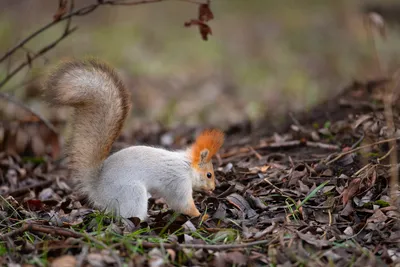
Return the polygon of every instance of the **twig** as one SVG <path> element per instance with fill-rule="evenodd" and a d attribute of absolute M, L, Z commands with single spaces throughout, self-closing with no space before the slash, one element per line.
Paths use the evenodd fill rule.
<path fill-rule="evenodd" d="M 256 156 L 259 161 L 260 159 L 261 161 L 262 157 L 257 151 L 255 151 L 253 147 L 249 146 L 246 147 Z"/>
<path fill-rule="evenodd" d="M 262 240 L 245 243 L 235 244 L 223 244 L 219 245 L 201 244 L 182 244 L 174 243 L 176 244 L 166 243 L 162 243 L 140 242 L 135 242 L 132 244 L 136 245 L 140 245 L 144 247 L 145 248 L 157 248 L 162 246 L 163 247 L 167 249 L 181 249 L 185 248 L 200 249 L 205 249 L 217 251 L 224 250 L 243 248 L 261 245 L 268 245 L 273 243 L 274 239 L 270 240 Z"/>
<path fill-rule="evenodd" d="M 0 92 L 0 98 L 4 99 L 16 105 L 35 116 L 36 117 L 45 124 L 47 128 L 51 130 L 53 133 L 58 134 L 56 128 L 47 120 L 39 114 L 34 111 L 29 107 L 25 105 L 25 104 L 14 98 L 10 95 L 2 92 Z"/>
<path fill-rule="evenodd" d="M 360 143 L 361 145 L 361 143 L 364 139 L 365 135 L 363 132 L 362 134 L 358 140 L 352 145 L 350 149 L 351 149 L 351 150 L 356 148 L 356 146 L 357 148 Z M 339 153 L 335 153 L 331 154 L 327 157 L 326 157 L 325 161 L 330 161 L 332 157 L 339 155 L 337 154 Z"/>
<path fill-rule="evenodd" d="M 318 142 L 307 141 L 306 144 L 306 145 L 310 147 L 314 147 L 328 150 L 339 150 L 339 146 L 335 145 L 322 143 Z"/>
<path fill-rule="evenodd" d="M 280 142 L 270 143 L 265 145 L 261 145 L 253 147 L 248 146 L 244 148 L 240 151 L 230 152 L 222 154 L 221 157 L 225 159 L 233 156 L 237 156 L 239 154 L 243 154 L 248 155 L 246 154 L 250 153 L 254 154 L 254 151 L 259 150 L 266 149 L 264 150 L 271 149 L 285 149 L 292 148 L 300 146 L 304 146 L 315 147 L 323 149 L 332 150 L 337 150 L 340 148 L 339 147 L 335 145 L 320 143 L 321 142 L 306 141 L 296 140 L 292 140 L 290 141 Z M 257 159 L 261 155 L 257 152 L 258 156 L 256 155 Z"/>
<path fill-rule="evenodd" d="M 364 132 L 363 132 L 360 137 L 351 147 L 351 149 L 355 149 L 358 145 L 360 145 L 363 140 L 364 140 L 365 136 Z"/>
<path fill-rule="evenodd" d="M 67 23 L 64 31 L 64 35 L 68 33 L 67 32 L 69 31 L 71 25 L 72 19 L 72 17 L 71 17 L 67 19 Z M 75 4 L 74 0 L 70 0 L 70 5 L 69 12 L 72 13 L 74 8 L 74 4 Z"/>
<path fill-rule="evenodd" d="M 94 11 L 96 9 L 101 5 L 135 5 L 159 2 L 166 0 L 152 0 L 130 1 L 97 1 L 97 3 L 89 5 L 74 11 L 74 0 L 70 0 L 69 14 L 49 23 L 36 31 L 17 44 L 0 58 L 0 63 L 7 59 L 10 60 L 12 55 L 18 50 L 21 49 L 27 51 L 27 59 L 15 68 L 7 72 L 7 74 L 0 82 L 0 88 L 2 87 L 11 79 L 24 68 L 27 66 L 31 66 L 33 61 L 42 56 L 57 45 L 60 42 L 76 30 L 77 30 L 77 26 L 71 29 L 71 24 L 73 16 L 82 16 Z M 24 47 L 26 44 L 41 33 L 65 20 L 67 21 L 63 34 L 58 38 L 37 52 L 32 51 Z M 55 127 L 47 120 L 19 101 L 7 94 L 0 92 L 0 97 L 10 102 L 11 102 L 29 112 L 43 122 L 53 133 L 57 134 Z"/>
<path fill-rule="evenodd" d="M 326 165 L 329 165 L 338 160 L 342 157 L 348 154 L 350 154 L 360 150 L 366 148 L 376 145 L 386 143 L 391 141 L 395 141 L 400 139 L 400 137 L 395 137 L 397 138 L 392 138 L 379 141 L 356 148 L 340 153 L 338 156 L 331 160 L 326 163 Z"/>
<path fill-rule="evenodd" d="M 37 232 L 67 237 L 75 237 L 73 238 L 87 237 L 82 234 L 66 229 L 52 226 L 48 226 L 30 223 L 26 223 L 21 226 L 21 227 L 17 229 L 1 235 L 1 238 L 4 240 L 8 238 L 28 231 L 29 232 Z"/>
<path fill-rule="evenodd" d="M 305 204 L 304 203 L 303 207 L 313 209 L 331 209 L 333 208 L 333 204 L 329 205 L 321 206 L 313 206 Z"/>
<path fill-rule="evenodd" d="M 356 173 L 353 174 L 352 177 L 356 177 L 362 172 L 366 169 L 370 167 L 370 166 L 373 164 L 369 163 L 367 164 L 356 172 Z"/>
<path fill-rule="evenodd" d="M 118 266 L 122 266 L 120 259 L 116 253 L 105 244 L 101 241 L 87 234 L 76 232 L 72 230 L 67 229 L 53 226 L 41 225 L 33 223 L 24 223 L 21 227 L 17 229 L 1 235 L 1 239 L 5 240 L 19 234 L 26 232 L 34 232 L 48 234 L 54 236 L 58 236 L 78 238 L 82 238 L 87 239 L 92 242 L 106 249 L 110 250 L 111 255 L 114 257 L 117 262 Z"/>
<path fill-rule="evenodd" d="M 266 178 L 264 178 L 263 181 L 267 182 L 269 184 L 283 196 L 287 197 L 287 195 L 279 188 L 273 184 Z"/>
<path fill-rule="evenodd" d="M 321 142 L 306 141 L 298 140 L 294 140 L 292 141 L 280 142 L 272 143 L 265 145 L 255 147 L 255 149 L 261 149 L 284 148 L 288 148 L 295 147 L 303 145 L 311 147 L 316 147 L 324 149 L 333 150 L 337 150 L 340 148 L 339 147 L 335 145 L 320 143 Z"/>
<path fill-rule="evenodd" d="M 387 153 L 383 156 L 377 159 L 377 162 L 380 163 L 382 162 L 380 161 L 382 161 L 388 157 L 394 149 L 396 147 L 392 146 L 394 147 L 391 147 Z"/>
<path fill-rule="evenodd" d="M 59 38 L 40 50 L 36 53 L 33 52 L 33 57 L 28 53 L 27 59 L 22 63 L 11 71 L 7 73 L 6 77 L 0 81 L 0 88 L 4 86 L 7 82 L 26 66 L 30 66 L 34 60 L 41 56 L 58 44 L 59 42 L 70 34 L 78 28 L 75 27 L 71 29 L 70 28 L 72 17 L 77 16 L 83 16 L 88 14 L 92 12 L 102 5 L 123 6 L 130 6 L 153 3 L 165 1 L 169 0 L 150 0 L 128 1 L 119 0 L 98 1 L 94 4 L 90 4 L 75 11 L 73 11 L 75 1 L 71 0 L 70 5 L 70 9 L 69 14 L 63 16 L 56 20 L 54 20 L 31 34 L 23 40 L 17 44 L 7 52 L 0 58 L 0 63 L 12 56 L 16 51 L 20 49 L 24 49 L 25 44 L 26 44 L 34 38 L 43 32 L 52 27 L 66 20 L 67 20 L 67 23 L 63 33 L 60 38 Z M 196 2 L 192 2 L 195 4 L 200 4 Z"/>
<path fill-rule="evenodd" d="M 18 189 L 12 191 L 7 193 L 7 195 L 9 195 L 15 197 L 27 192 L 32 189 L 40 187 L 45 187 L 53 183 L 53 181 L 49 180 L 47 181 L 41 182 L 26 186 L 18 188 Z"/>
<path fill-rule="evenodd" d="M 109 250 L 114 258 L 116 259 L 119 266 L 121 266 L 121 262 L 119 257 L 115 254 L 114 250 L 106 245 L 101 241 L 87 234 L 80 233 L 75 231 L 58 227 L 52 226 L 41 225 L 32 223 L 26 223 L 17 229 L 2 235 L 1 234 L 1 239 L 6 240 L 16 235 L 18 235 L 28 231 L 31 232 L 43 233 L 55 236 L 71 237 L 76 238 L 83 238 L 88 240 Z M 186 248 L 197 249 L 205 249 L 218 251 L 223 250 L 235 249 L 263 245 L 270 245 L 276 240 L 274 238 L 270 240 L 260 240 L 246 243 L 236 244 L 223 244 L 219 245 L 201 244 L 189 244 L 167 243 L 157 243 L 136 241 L 132 242 L 133 245 L 137 245 L 146 248 L 157 248 L 162 247 L 168 249 L 182 249 Z"/>
<path fill-rule="evenodd" d="M 75 27 L 65 32 L 57 39 L 48 45 L 44 47 L 35 54 L 29 60 L 25 61 L 22 63 L 7 75 L 4 79 L 0 81 L 0 88 L 4 86 L 7 82 L 21 70 L 25 67 L 32 64 L 33 61 L 44 54 L 48 51 L 54 47 L 61 41 L 77 29 L 77 27 Z"/>
<path fill-rule="evenodd" d="M 58 24 L 75 16 L 82 16 L 92 12 L 100 6 L 103 5 L 126 5 L 126 3 L 117 3 L 121 1 L 97 1 L 97 3 L 88 5 L 66 15 L 55 21 L 50 22 L 27 37 L 16 45 L 6 53 L 0 59 L 0 63 L 5 59 L 14 53 L 14 52 L 22 47 L 31 40 L 46 30 Z M 129 4 L 130 5 L 136 5 L 150 3 L 165 1 L 165 0 L 145 0 L 141 1 L 136 1 Z"/>

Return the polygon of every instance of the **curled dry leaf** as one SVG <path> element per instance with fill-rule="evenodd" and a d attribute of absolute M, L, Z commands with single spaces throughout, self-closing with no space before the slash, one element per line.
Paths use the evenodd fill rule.
<path fill-rule="evenodd" d="M 297 167 L 290 173 L 289 178 L 289 185 L 291 186 L 296 185 L 298 181 L 304 178 L 308 174 L 307 170 L 308 169 L 304 167 L 302 168 Z"/>
<path fill-rule="evenodd" d="M 296 232 L 299 237 L 299 238 L 308 243 L 315 246 L 320 249 L 320 248 L 328 246 L 330 243 L 329 241 L 320 239 L 316 239 L 316 237 L 312 235 L 308 234 L 302 234 L 301 232 L 297 231 Z"/>
<path fill-rule="evenodd" d="M 208 3 L 204 4 L 199 5 L 198 19 L 203 22 L 206 22 L 213 19 L 214 17 L 213 13 L 212 12 Z"/>
<path fill-rule="evenodd" d="M 208 35 L 212 35 L 212 31 L 210 27 L 206 24 L 202 24 L 200 25 L 199 26 L 199 30 L 202 37 L 204 41 L 208 40 Z"/>
<path fill-rule="evenodd" d="M 248 202 L 240 195 L 236 193 L 233 193 L 227 197 L 227 199 L 229 202 L 240 210 L 247 215 L 247 218 L 251 218 L 250 219 L 258 215 L 257 214 L 254 209 L 253 210 Z"/>
<path fill-rule="evenodd" d="M 343 203 L 345 206 L 349 200 L 350 199 L 357 193 L 360 187 L 361 180 L 360 178 L 356 178 L 351 181 L 349 185 L 343 192 L 342 197 Z"/>
<path fill-rule="evenodd" d="M 209 2 L 204 4 L 200 4 L 199 6 L 198 13 L 198 19 L 192 19 L 184 24 L 186 28 L 187 27 L 194 25 L 198 26 L 200 34 L 201 35 L 203 40 L 207 41 L 208 39 L 208 35 L 212 35 L 212 31 L 209 25 L 206 24 L 207 21 L 214 19 L 214 16 L 210 8 Z"/>
<path fill-rule="evenodd" d="M 212 31 L 210 27 L 205 23 L 199 20 L 192 19 L 191 21 L 185 22 L 184 26 L 186 27 L 190 27 L 191 26 L 196 25 L 199 27 L 199 31 L 201 35 L 203 40 L 208 40 L 208 35 L 212 35 Z"/>
<path fill-rule="evenodd" d="M 367 222 L 370 223 L 381 223 L 385 222 L 388 218 L 380 209 L 377 209 L 371 217 L 367 219 Z"/>

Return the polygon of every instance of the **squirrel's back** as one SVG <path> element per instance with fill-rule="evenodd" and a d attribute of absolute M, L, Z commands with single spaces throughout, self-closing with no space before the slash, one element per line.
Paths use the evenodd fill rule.
<path fill-rule="evenodd" d="M 125 120 L 129 112 L 131 104 L 130 99 L 130 94 L 123 84 L 114 70 L 106 64 L 95 60 L 75 60 L 61 63 L 50 72 L 44 84 L 44 94 L 50 103 L 57 105 L 63 105 L 72 106 L 74 110 L 72 125 L 72 135 L 69 140 L 67 150 L 70 160 L 70 168 L 72 171 L 72 175 L 82 183 L 84 191 L 87 191 L 86 187 L 90 187 L 92 181 L 96 181 L 98 174 L 103 162 L 108 156 L 113 143 L 120 134 Z"/>

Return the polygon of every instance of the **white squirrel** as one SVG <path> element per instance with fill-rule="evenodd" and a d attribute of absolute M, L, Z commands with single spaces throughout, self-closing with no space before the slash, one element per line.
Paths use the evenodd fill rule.
<path fill-rule="evenodd" d="M 190 216 L 196 217 L 201 214 L 196 207 L 192 195 L 192 191 L 211 191 L 215 189 L 215 177 L 211 159 L 218 152 L 224 141 L 224 134 L 219 130 L 206 130 L 198 136 L 194 144 L 190 146 L 185 150 L 173 151 L 147 146 L 134 146 L 123 149 L 109 156 L 110 150 L 114 141 L 120 134 L 125 120 L 130 110 L 131 104 L 129 91 L 125 87 L 115 71 L 105 63 L 92 59 L 88 60 L 77 60 L 64 62 L 51 70 L 44 84 L 44 95 L 52 104 L 73 106 L 74 110 L 72 121 L 72 133 L 67 150 L 70 160 L 71 175 L 79 182 L 80 190 L 87 195 L 94 206 L 114 212 L 124 217 L 138 217 L 143 220 L 147 218 L 148 200 L 150 196 L 164 198 L 167 204 L 171 209 Z"/>

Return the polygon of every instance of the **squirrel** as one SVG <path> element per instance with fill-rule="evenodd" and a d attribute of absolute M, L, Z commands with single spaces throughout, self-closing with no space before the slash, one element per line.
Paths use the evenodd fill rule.
<path fill-rule="evenodd" d="M 93 206 L 118 214 L 123 217 L 137 217 L 143 220 L 147 220 L 148 198 L 153 197 L 164 198 L 169 208 L 192 217 L 196 217 L 201 214 L 196 207 L 192 195 L 192 191 L 209 192 L 215 190 L 215 175 L 211 160 L 223 144 L 224 140 L 224 135 L 222 131 L 215 129 L 203 131 L 192 145 L 183 150 L 174 151 L 148 146 L 132 146 L 121 150 L 109 156 L 112 145 L 121 133 L 124 123 L 131 107 L 130 94 L 113 68 L 107 64 L 94 59 L 65 61 L 61 63 L 49 72 L 43 84 L 44 95 L 48 102 L 54 105 L 70 106 L 74 108 L 72 119 L 72 135 L 68 140 L 67 151 L 70 173 L 77 180 L 80 190 L 86 195 Z"/>

